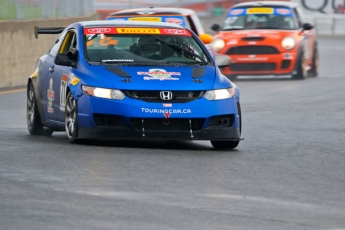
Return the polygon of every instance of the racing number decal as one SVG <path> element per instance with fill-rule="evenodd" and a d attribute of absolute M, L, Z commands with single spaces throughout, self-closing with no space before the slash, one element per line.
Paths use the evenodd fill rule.
<path fill-rule="evenodd" d="M 64 112 L 65 111 L 66 97 L 67 90 L 68 80 L 69 79 L 67 75 L 63 74 L 61 79 L 60 92 L 60 110 Z"/>

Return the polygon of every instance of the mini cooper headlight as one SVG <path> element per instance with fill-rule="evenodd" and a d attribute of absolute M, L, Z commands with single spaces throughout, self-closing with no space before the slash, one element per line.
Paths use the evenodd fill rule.
<path fill-rule="evenodd" d="M 88 95 L 97 97 L 111 99 L 118 100 L 122 100 L 126 97 L 124 93 L 123 93 L 119 90 L 114 89 L 110 89 L 94 87 L 83 85 L 82 88 L 83 92 Z"/>
<path fill-rule="evenodd" d="M 208 100 L 219 100 L 231 98 L 235 95 L 235 89 L 233 88 L 226 88 L 228 89 L 211 90 L 206 91 L 206 92 L 203 97 L 207 99 Z"/>
<path fill-rule="evenodd" d="M 212 47 L 214 50 L 214 51 L 218 52 L 220 50 L 224 48 L 225 44 L 224 40 L 220 38 L 216 38 L 212 43 Z"/>
<path fill-rule="evenodd" d="M 296 40 L 292 37 L 286 37 L 282 40 L 281 44 L 284 49 L 289 50 L 293 49 L 296 45 Z"/>

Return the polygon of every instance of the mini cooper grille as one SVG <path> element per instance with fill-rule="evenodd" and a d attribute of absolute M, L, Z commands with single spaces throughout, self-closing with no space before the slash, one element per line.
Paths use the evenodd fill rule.
<path fill-rule="evenodd" d="M 186 119 L 180 118 L 182 119 L 174 118 L 176 119 L 152 118 L 147 118 L 145 119 L 137 118 L 130 119 L 134 129 L 138 130 L 142 130 L 144 128 L 145 131 L 151 131 L 149 130 L 155 131 L 159 130 L 166 131 L 175 131 L 182 130 L 180 131 L 187 130 L 185 131 L 190 130 L 190 128 L 194 131 L 201 130 L 205 120 L 204 118 Z M 191 123 L 189 123 L 189 120 L 191 120 Z"/>
<path fill-rule="evenodd" d="M 275 70 L 276 68 L 276 64 L 274 63 L 233 63 L 235 64 L 230 64 L 230 69 L 233 71 L 268 71 Z"/>
<path fill-rule="evenodd" d="M 236 47 L 231 47 L 226 53 L 226 54 L 231 55 L 241 55 L 241 54 L 245 55 L 249 55 L 268 54 L 279 54 L 279 52 L 275 47 L 269 46 L 240 46 Z"/>
<path fill-rule="evenodd" d="M 141 91 L 125 91 L 125 93 L 128 97 L 132 98 L 149 102 L 188 102 L 199 98 L 203 96 L 204 92 L 205 91 L 171 91 L 172 93 L 172 99 L 170 100 L 162 100 L 160 96 L 160 91 L 147 91 L 143 90 Z"/>

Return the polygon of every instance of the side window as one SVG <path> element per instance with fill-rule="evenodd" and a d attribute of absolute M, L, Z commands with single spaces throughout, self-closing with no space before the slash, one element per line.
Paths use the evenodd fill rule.
<path fill-rule="evenodd" d="M 191 16 L 190 14 L 191 21 L 193 21 L 188 24 L 193 24 L 194 21 L 195 31 L 197 32 L 195 32 L 198 36 L 205 33 L 204 29 L 201 22 L 199 18 L 196 14 L 192 14 Z M 194 29 L 193 30 L 194 32 Z"/>
<path fill-rule="evenodd" d="M 56 41 L 55 43 L 51 48 L 49 52 L 51 55 L 56 56 L 63 40 L 65 36 L 66 32 L 65 30 L 59 37 Z"/>
<path fill-rule="evenodd" d="M 69 31 L 68 32 L 66 35 L 64 40 L 63 41 L 59 50 L 59 53 L 66 53 L 72 48 L 76 48 L 76 44 L 77 40 L 76 39 L 76 35 L 75 31 L 71 31 L 73 30 Z"/>

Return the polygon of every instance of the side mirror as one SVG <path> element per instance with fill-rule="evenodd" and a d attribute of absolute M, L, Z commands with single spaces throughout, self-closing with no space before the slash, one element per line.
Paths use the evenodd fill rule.
<path fill-rule="evenodd" d="M 314 26 L 312 24 L 308 23 L 304 23 L 302 27 L 304 31 L 305 30 L 310 30 L 314 28 Z"/>
<path fill-rule="evenodd" d="M 210 34 L 201 34 L 199 37 L 202 41 L 204 44 L 208 44 L 212 42 L 213 38 Z"/>
<path fill-rule="evenodd" d="M 67 66 L 74 66 L 76 65 L 77 55 L 77 50 L 75 48 L 71 48 L 66 54 L 60 53 L 55 57 L 54 63 L 58 65 Z"/>
<path fill-rule="evenodd" d="M 215 55 L 214 58 L 216 63 L 218 67 L 226 67 L 230 65 L 230 60 L 229 56 L 225 55 Z"/>
<path fill-rule="evenodd" d="M 212 24 L 210 28 L 214 31 L 216 31 L 216 32 L 220 30 L 220 25 L 216 23 L 215 23 L 213 24 Z"/>

